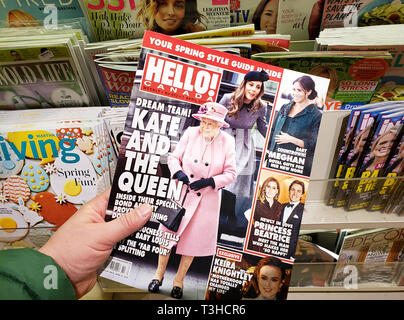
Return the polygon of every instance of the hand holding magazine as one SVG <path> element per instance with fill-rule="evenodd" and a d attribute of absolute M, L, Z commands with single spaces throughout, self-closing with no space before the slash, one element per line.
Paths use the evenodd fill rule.
<path fill-rule="evenodd" d="M 309 119 L 310 113 L 305 108 L 298 110 L 304 100 L 316 115 L 316 123 L 320 123 L 322 111 L 309 102 L 316 96 L 326 96 L 329 80 L 292 71 L 235 56 L 164 35 L 148 31 L 144 37 L 120 148 L 106 219 L 110 220 L 125 214 L 136 204 L 146 202 L 153 206 L 153 216 L 143 228 L 117 244 L 101 276 L 134 287 L 186 299 L 286 299 L 309 179 L 310 161 L 315 146 L 317 130 L 311 132 L 310 141 L 302 139 L 298 146 L 278 149 L 275 158 L 266 157 L 266 149 L 276 139 L 270 135 L 274 122 L 283 132 L 290 132 L 276 120 L 281 112 L 290 118 L 288 126 L 293 129 L 293 121 L 301 117 Z M 171 205 L 170 199 L 181 202 L 189 184 L 190 188 L 183 205 L 186 210 L 178 230 L 174 232 L 162 226 L 158 220 L 162 218 L 156 211 L 158 207 Z M 279 277 L 277 288 L 270 293 L 260 289 L 260 275 L 272 269 Z M 307 78 L 315 87 L 315 91 L 295 79 Z M 289 114 L 281 108 L 286 103 L 294 112 Z M 266 213 L 276 202 L 272 217 Z M 278 183 L 264 183 L 269 179 Z"/>

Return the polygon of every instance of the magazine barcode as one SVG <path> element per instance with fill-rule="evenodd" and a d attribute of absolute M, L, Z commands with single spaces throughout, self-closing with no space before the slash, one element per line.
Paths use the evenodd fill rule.
<path fill-rule="evenodd" d="M 107 265 L 105 271 L 108 272 L 127 278 L 129 275 L 131 267 L 131 263 L 120 259 L 114 258 L 112 258 Z"/>

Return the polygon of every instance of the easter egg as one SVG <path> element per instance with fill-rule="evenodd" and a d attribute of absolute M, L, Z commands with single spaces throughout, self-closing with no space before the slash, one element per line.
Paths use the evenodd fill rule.
<path fill-rule="evenodd" d="M 5 206 L 0 206 L 0 242 L 13 242 L 21 239 L 25 237 L 29 230 L 28 225 L 25 221 L 22 215 L 17 211 Z"/>
<path fill-rule="evenodd" d="M 16 176 L 12 176 L 8 178 L 7 179 L 3 185 L 3 192 L 7 197 L 10 200 L 18 204 L 18 200 L 21 199 L 25 202 L 30 198 L 30 194 L 31 192 L 29 187 L 27 183 L 22 177 Z"/>
<path fill-rule="evenodd" d="M 21 175 L 21 176 L 27 183 L 30 189 L 34 192 L 41 192 L 47 190 L 49 186 L 50 181 L 49 177 L 45 171 L 39 166 L 35 164 L 26 164 L 23 169 Z"/>
<path fill-rule="evenodd" d="M 81 151 L 76 147 L 71 153 L 76 154 L 76 161 L 69 163 L 63 162 L 63 157 L 59 157 L 55 160 L 54 164 L 56 168 L 56 172 L 50 176 L 51 184 L 54 192 L 59 195 L 61 194 L 65 195 L 67 201 L 74 204 L 83 204 L 90 200 L 96 196 L 96 187 L 97 175 L 89 158 Z"/>

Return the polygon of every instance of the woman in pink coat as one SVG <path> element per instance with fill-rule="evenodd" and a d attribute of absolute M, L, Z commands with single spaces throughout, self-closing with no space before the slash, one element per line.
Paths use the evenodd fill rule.
<path fill-rule="evenodd" d="M 205 103 L 193 117 L 201 121 L 199 127 L 190 127 L 185 131 L 172 154 L 168 158 L 168 165 L 173 178 L 188 185 L 188 193 L 183 205 L 186 211 L 179 228 L 175 235 L 179 236 L 176 252 L 182 255 L 179 267 L 173 282 L 173 288 L 171 292 L 171 296 L 178 299 L 182 297 L 183 280 L 195 256 L 201 257 L 215 255 L 220 209 L 221 193 L 220 189 L 236 180 L 235 150 L 234 138 L 219 128 L 229 126 L 224 120 L 228 109 L 217 103 Z M 150 283 L 148 289 L 152 292 L 158 292 L 161 285 L 170 255 L 159 255 L 158 266 L 154 278 Z M 162 226 L 164 232 L 172 232 Z M 168 250 L 176 243 L 172 242 Z"/>

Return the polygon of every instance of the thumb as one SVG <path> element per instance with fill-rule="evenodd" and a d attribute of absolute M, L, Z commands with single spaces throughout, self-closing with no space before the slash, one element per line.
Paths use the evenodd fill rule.
<path fill-rule="evenodd" d="M 148 204 L 145 203 L 131 210 L 131 211 L 105 224 L 106 227 L 104 237 L 106 241 L 110 242 L 112 246 L 117 242 L 128 236 L 139 229 L 150 219 L 152 212 L 152 207 Z"/>

